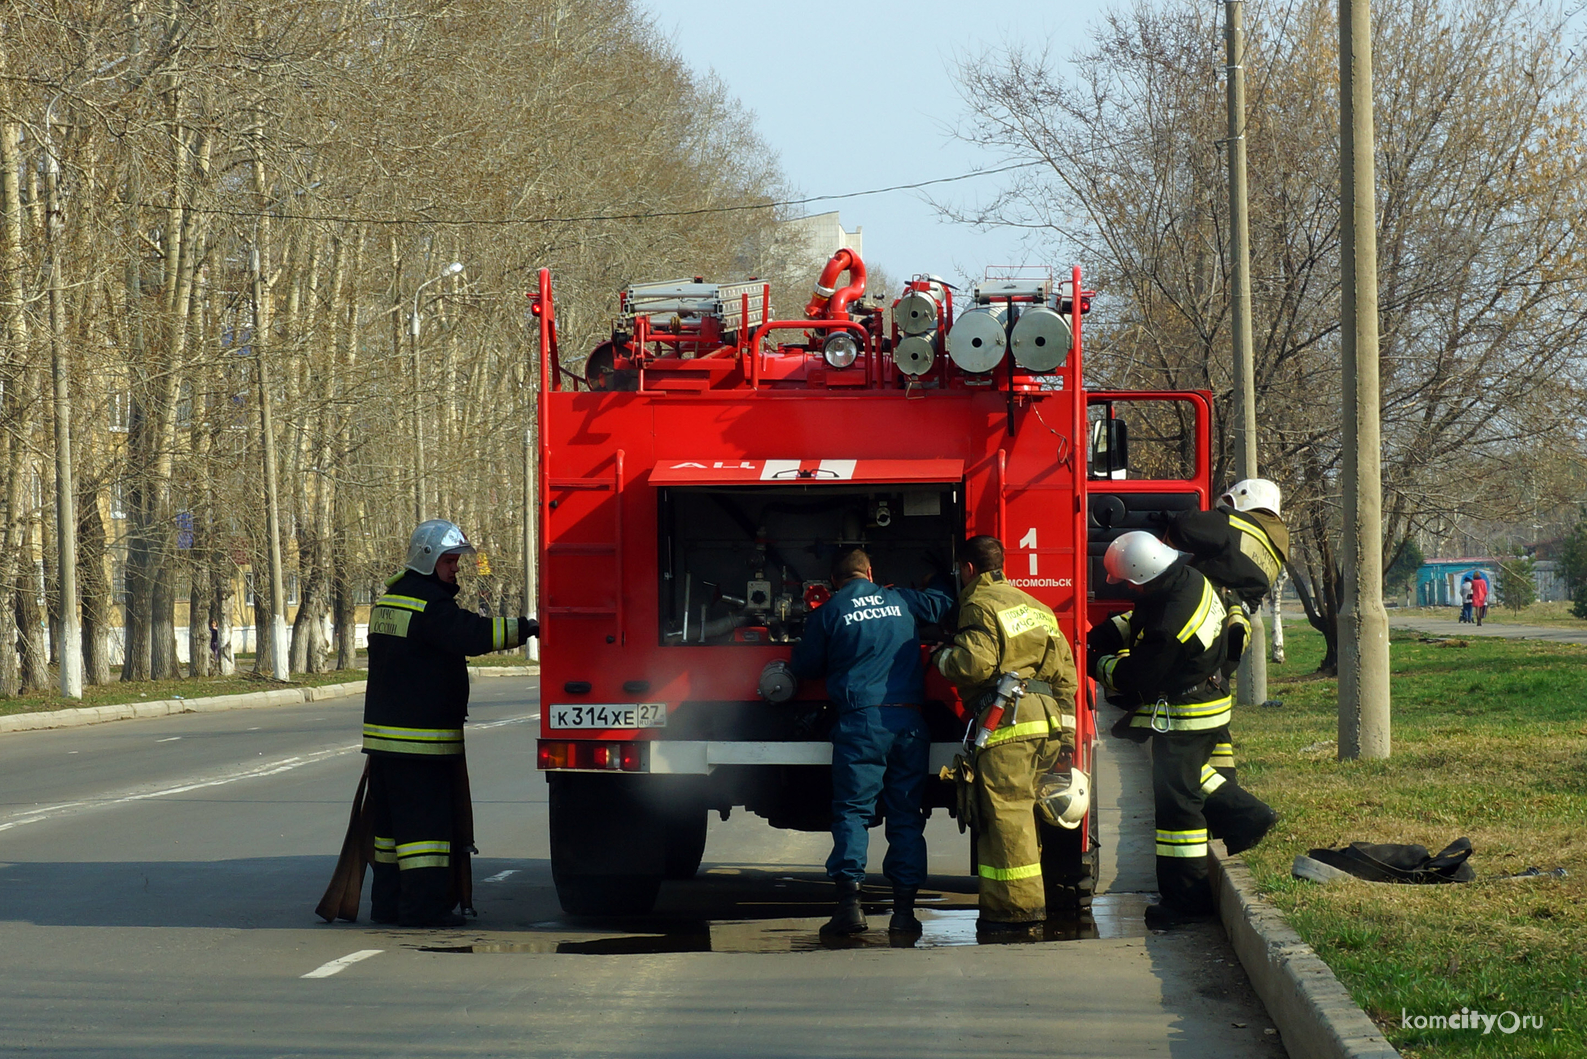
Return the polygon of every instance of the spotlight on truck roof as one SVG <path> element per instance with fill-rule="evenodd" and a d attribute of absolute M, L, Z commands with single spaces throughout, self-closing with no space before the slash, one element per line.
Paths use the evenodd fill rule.
<path fill-rule="evenodd" d="M 857 360 L 860 350 L 858 341 L 852 333 L 845 331 L 835 331 L 826 338 L 822 347 L 822 355 L 827 364 L 833 368 L 840 369 L 850 367 Z"/>

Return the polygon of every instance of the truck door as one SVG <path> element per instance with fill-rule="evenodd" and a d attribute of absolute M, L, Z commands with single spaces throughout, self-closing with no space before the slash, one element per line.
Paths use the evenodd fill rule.
<path fill-rule="evenodd" d="M 1170 513 L 1208 509 L 1211 500 L 1210 467 L 1211 394 L 1201 391 L 1167 392 L 1101 392 L 1088 394 L 1088 416 L 1091 442 L 1088 472 L 1088 602 L 1092 625 L 1131 605 L 1126 586 L 1108 584 L 1102 561 L 1110 542 L 1129 530 L 1143 530 L 1161 535 Z"/>

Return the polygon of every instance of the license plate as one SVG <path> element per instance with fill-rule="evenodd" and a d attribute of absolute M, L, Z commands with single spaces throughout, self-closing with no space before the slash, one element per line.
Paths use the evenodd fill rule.
<path fill-rule="evenodd" d="M 559 704 L 550 706 L 548 727 L 554 729 L 628 729 L 665 727 L 667 723 L 667 703 L 638 703 L 634 704 Z"/>

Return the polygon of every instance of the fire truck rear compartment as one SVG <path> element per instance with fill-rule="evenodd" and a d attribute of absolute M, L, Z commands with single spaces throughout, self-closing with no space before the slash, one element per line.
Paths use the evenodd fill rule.
<path fill-rule="evenodd" d="M 833 559 L 848 547 L 865 547 L 880 583 L 916 587 L 950 572 L 956 542 L 963 534 L 962 487 L 947 483 L 941 485 L 879 486 L 780 485 L 769 489 L 737 487 L 664 488 L 659 491 L 659 633 L 662 645 L 719 646 L 796 642 L 806 616 L 826 598 Z"/>

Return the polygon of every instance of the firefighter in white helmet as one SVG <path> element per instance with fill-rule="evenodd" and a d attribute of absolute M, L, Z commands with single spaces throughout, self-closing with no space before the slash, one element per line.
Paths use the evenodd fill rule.
<path fill-rule="evenodd" d="M 1282 570 L 1289 546 L 1289 531 L 1281 516 L 1281 491 L 1273 481 L 1255 478 L 1237 481 L 1220 498 L 1215 510 L 1186 512 L 1169 518 L 1167 542 L 1191 555 L 1190 563 L 1223 592 L 1223 600 L 1231 615 L 1230 649 L 1224 673 L 1231 676 L 1249 639 L 1249 616 L 1269 593 Z M 1222 838 L 1231 854 L 1243 851 L 1258 843 L 1278 818 L 1271 808 L 1238 787 L 1232 736 L 1227 729 L 1219 733 L 1210 764 L 1224 783 L 1214 779 L 1205 809 L 1212 838 Z"/>
<path fill-rule="evenodd" d="M 452 911 L 462 898 L 452 876 L 467 852 L 454 848 L 454 796 L 466 781 L 463 735 L 469 692 L 466 657 L 516 647 L 538 633 L 538 622 L 526 617 L 488 619 L 456 605 L 459 557 L 476 551 L 458 526 L 440 519 L 421 522 L 411 536 L 404 570 L 387 581 L 387 592 L 372 605 L 369 626 L 369 670 L 363 726 L 363 752 L 369 756 L 369 809 L 374 837 L 374 871 L 370 917 L 376 922 L 422 927 L 461 925 L 463 918 Z"/>
<path fill-rule="evenodd" d="M 1158 885 L 1162 901 L 1147 908 L 1147 925 L 1160 929 L 1211 916 L 1215 908 L 1208 878 L 1208 826 L 1203 814 L 1205 776 L 1215 775 L 1208 764 L 1218 734 L 1228 723 L 1232 699 L 1218 681 L 1226 653 L 1226 611 L 1214 586 L 1180 553 L 1145 531 L 1130 531 L 1111 542 L 1103 559 L 1109 583 L 1134 585 L 1140 597 L 1135 608 L 1093 628 L 1088 641 L 1089 671 L 1102 683 L 1110 701 L 1129 711 L 1113 733 L 1140 742 L 1151 740 Z"/>

